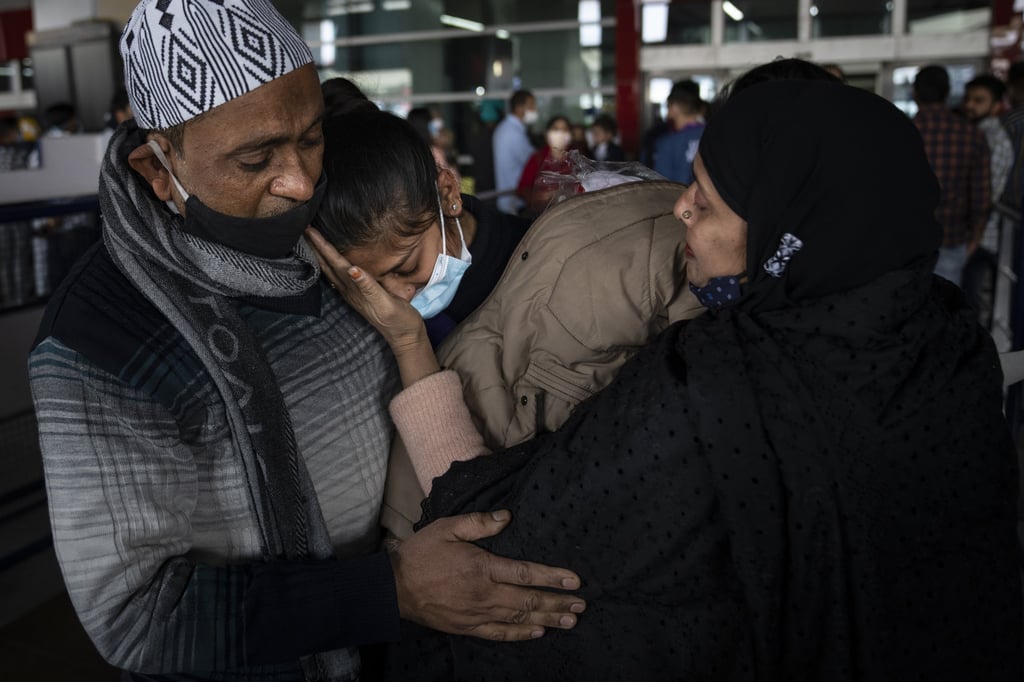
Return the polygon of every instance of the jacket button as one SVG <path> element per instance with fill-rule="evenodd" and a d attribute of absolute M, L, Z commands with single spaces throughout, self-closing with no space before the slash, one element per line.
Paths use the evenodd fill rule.
<path fill-rule="evenodd" d="M 528 399 L 526 395 L 522 395 L 520 401 L 521 405 L 526 406 L 528 403 Z"/>
<path fill-rule="evenodd" d="M 521 259 L 525 261 L 528 257 L 529 254 L 528 251 L 524 251 L 521 256 Z"/>

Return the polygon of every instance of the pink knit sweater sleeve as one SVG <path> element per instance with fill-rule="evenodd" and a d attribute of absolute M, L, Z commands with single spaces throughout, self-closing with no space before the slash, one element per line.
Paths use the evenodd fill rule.
<path fill-rule="evenodd" d="M 453 370 L 445 370 L 425 377 L 399 393 L 390 403 L 390 413 L 406 447 L 419 481 L 425 492 L 429 494 L 433 479 L 447 471 L 452 462 L 466 460 L 490 452 L 473 423 L 463 398 L 461 382 Z"/>

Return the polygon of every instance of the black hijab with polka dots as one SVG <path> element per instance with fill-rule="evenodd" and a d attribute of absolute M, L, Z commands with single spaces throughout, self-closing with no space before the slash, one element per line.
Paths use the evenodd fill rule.
<path fill-rule="evenodd" d="M 794 680 L 1022 679 L 1021 597 L 1016 550 L 1016 459 L 1001 411 L 1001 375 L 992 339 L 972 321 L 959 290 L 930 273 L 935 246 L 934 179 L 920 163 L 917 132 L 889 110 L 846 87 L 767 83 L 735 96 L 712 124 L 704 161 L 718 190 L 749 223 L 750 285 L 740 305 L 672 326 L 626 365 L 609 388 L 580 406 L 562 429 L 504 452 L 452 465 L 424 504 L 424 523 L 451 513 L 509 507 L 514 519 L 508 530 L 479 544 L 496 553 L 571 568 L 582 575 L 588 608 L 575 629 L 521 644 L 495 644 L 464 637 L 411 636 L 388 656 L 391 679 L 581 680 Z M 874 194 L 854 202 L 856 182 L 883 166 L 901 169 L 900 186 L 868 180 Z M 804 159 L 761 159 L 795 126 L 807 135 L 788 153 Z M 804 244 L 771 267 L 781 278 L 763 269 L 786 232 Z M 832 138 L 869 122 L 877 135 L 853 134 L 852 150 Z M 879 224 L 866 209 L 847 217 L 854 205 L 877 207 Z M 791 173 L 799 180 L 769 177 Z"/>

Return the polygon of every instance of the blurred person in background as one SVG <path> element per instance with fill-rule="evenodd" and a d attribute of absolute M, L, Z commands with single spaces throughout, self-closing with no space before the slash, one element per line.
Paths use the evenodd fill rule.
<path fill-rule="evenodd" d="M 506 213 L 517 214 L 525 204 L 515 193 L 524 167 L 535 150 L 529 138 L 529 126 L 537 122 L 539 116 L 535 96 L 529 90 L 517 90 L 510 98 L 508 112 L 495 129 L 492 138 L 495 180 L 495 189 L 502 194 L 497 199 L 498 209 Z"/>
<path fill-rule="evenodd" d="M 667 100 L 669 129 L 654 140 L 653 169 L 668 179 L 688 185 L 693 179 L 692 166 L 705 125 L 703 115 L 703 102 L 700 96 L 698 83 L 688 79 L 674 83 Z"/>
<path fill-rule="evenodd" d="M 562 174 L 568 174 L 573 172 L 568 153 L 572 148 L 571 124 L 567 116 L 557 115 L 549 119 L 545 131 L 545 145 L 531 155 L 524 167 L 517 186 L 517 194 L 524 202 L 523 214 L 534 217 L 543 211 L 552 195 L 552 187 L 543 180 L 542 172 L 552 172 Z"/>
<path fill-rule="evenodd" d="M 108 143 L 114 132 L 124 121 L 129 120 L 133 116 L 127 90 L 122 87 L 117 90 L 112 97 L 106 117 L 106 119 L 102 133 Z"/>
<path fill-rule="evenodd" d="M 45 126 L 44 135 L 48 137 L 57 137 L 74 134 L 80 132 L 80 126 L 74 106 L 67 102 L 60 102 L 47 107 L 43 114 L 43 119 Z"/>
<path fill-rule="evenodd" d="M 494 131 L 502 115 L 500 103 L 490 100 L 484 100 L 480 105 L 476 113 L 477 121 L 472 137 L 470 147 L 470 152 L 473 158 L 473 178 L 474 192 L 480 193 L 495 190 L 493 139 Z"/>
<path fill-rule="evenodd" d="M 982 74 L 967 82 L 962 106 L 966 117 L 984 133 L 990 154 L 990 195 L 993 205 L 983 235 L 977 248 L 969 256 L 963 272 L 963 288 L 970 304 L 979 314 L 979 321 L 988 329 L 991 321 L 991 296 L 995 283 L 998 263 L 1000 214 L 994 207 L 995 202 L 1004 193 L 1014 160 L 1014 149 L 1008 133 L 1001 123 L 1000 116 L 1003 112 L 1006 87 L 1002 80 L 991 74 Z"/>
<path fill-rule="evenodd" d="M 984 134 L 964 118 L 953 113 L 946 104 L 951 89 L 948 71 L 942 65 L 927 65 L 918 72 L 913 82 L 913 95 L 919 109 L 913 120 L 923 139 L 926 153 L 939 182 L 941 193 L 935 214 L 943 230 L 943 239 L 935 272 L 961 287 L 963 270 L 969 255 L 977 248 L 988 220 L 991 201 L 990 172 L 990 155 Z"/>
<path fill-rule="evenodd" d="M 660 107 L 658 104 L 650 103 L 651 120 L 651 124 L 644 132 L 641 143 L 640 158 L 640 162 L 644 165 L 653 169 L 655 144 L 658 138 L 669 130 L 669 123 L 660 115 Z"/>
<path fill-rule="evenodd" d="M 0 172 L 28 169 L 38 167 L 39 158 L 37 145 L 32 141 L 24 140 L 18 118 L 12 115 L 0 116 Z"/>
<path fill-rule="evenodd" d="M 457 168 L 453 145 L 453 136 L 444 124 L 444 120 L 437 111 L 425 107 L 414 107 L 408 113 L 406 118 L 424 141 L 429 145 L 432 154 L 438 167 L 451 171 L 461 188 L 461 176 Z"/>
<path fill-rule="evenodd" d="M 571 130 L 572 138 L 570 148 L 578 151 L 584 156 L 591 157 L 592 153 L 590 144 L 588 140 L 586 127 L 580 123 L 571 123 Z"/>
<path fill-rule="evenodd" d="M 127 90 L 122 86 L 112 97 L 107 118 L 107 128 L 115 129 L 122 123 L 133 116 Z"/>
<path fill-rule="evenodd" d="M 625 160 L 625 153 L 615 140 L 618 130 L 616 121 L 611 115 L 604 113 L 596 117 L 591 127 L 591 132 L 593 143 L 592 157 L 598 161 L 621 162 Z"/>

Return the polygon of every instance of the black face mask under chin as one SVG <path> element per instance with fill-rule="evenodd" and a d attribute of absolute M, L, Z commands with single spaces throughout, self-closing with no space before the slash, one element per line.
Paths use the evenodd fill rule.
<path fill-rule="evenodd" d="M 244 253 L 263 258 L 283 258 L 291 253 L 318 210 L 326 190 L 326 176 L 321 174 L 311 198 L 280 214 L 261 218 L 243 218 L 227 215 L 211 209 L 196 197 L 185 192 L 171 171 L 164 155 L 154 140 L 149 143 L 172 177 L 180 193 L 186 197 L 184 218 L 181 228 L 184 232 L 200 238 Z"/>
<path fill-rule="evenodd" d="M 182 230 L 199 238 L 226 246 L 235 250 L 262 258 L 283 258 L 291 253 L 314 217 L 324 196 L 326 185 L 326 176 L 322 173 L 311 198 L 281 214 L 262 218 L 239 218 L 220 213 L 208 207 L 192 194 L 185 203 L 185 213 Z"/>

